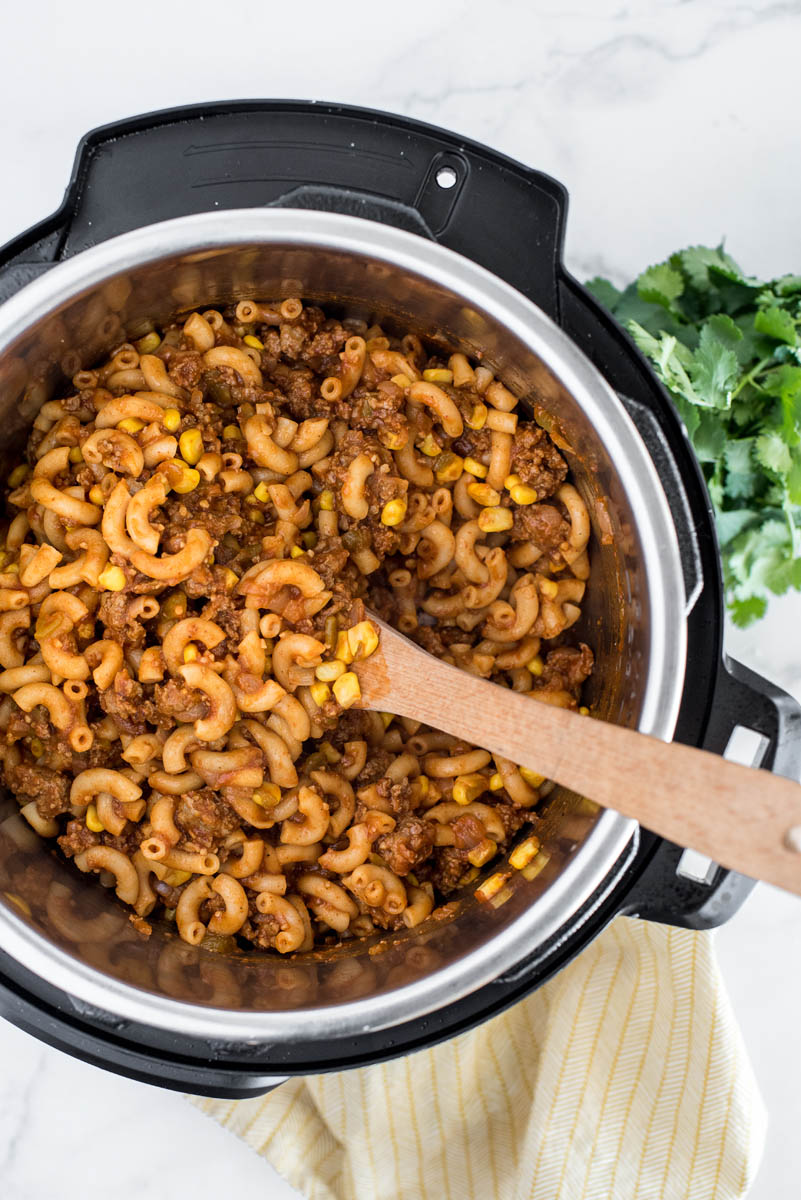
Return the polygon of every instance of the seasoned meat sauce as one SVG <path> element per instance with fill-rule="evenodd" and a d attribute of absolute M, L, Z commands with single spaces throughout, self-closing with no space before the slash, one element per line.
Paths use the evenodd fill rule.
<path fill-rule="evenodd" d="M 176 920 L 181 936 L 198 943 L 208 930 L 233 934 L 261 950 L 285 953 L 420 922 L 510 845 L 524 825 L 534 823 L 543 782 L 504 763 L 455 777 L 441 762 L 470 748 L 404 719 L 354 709 L 351 628 L 363 629 L 366 605 L 446 661 L 552 703 L 576 707 L 594 660 L 588 645 L 570 641 L 589 569 L 578 494 L 567 481 L 568 465 L 544 428 L 515 414 L 515 400 L 485 367 L 427 350 L 413 334 L 401 339 L 290 299 L 274 306 L 245 302 L 227 311 L 196 314 L 117 349 L 108 361 L 75 377 L 72 391 L 45 406 L 30 435 L 25 464 L 11 473 L 0 585 L 9 601 L 0 615 L 2 772 L 28 820 L 83 870 L 109 872 L 141 933 L 160 915 Z M 529 627 L 512 643 L 500 633 L 523 594 L 537 597 Z"/>

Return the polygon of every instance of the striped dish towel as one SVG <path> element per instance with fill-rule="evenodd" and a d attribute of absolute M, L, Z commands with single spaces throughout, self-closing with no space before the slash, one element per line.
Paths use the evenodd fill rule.
<path fill-rule="evenodd" d="M 619 918 L 583 954 L 540 990 L 488 1023 L 445 1044 L 387 1064 L 347 1072 L 292 1079 L 264 1098 L 239 1101 L 191 1100 L 262 1154 L 308 1200 L 704 1200 L 745 1197 L 758 1165 L 764 1141 L 765 1116 L 744 1047 L 715 962 L 710 935 Z"/>

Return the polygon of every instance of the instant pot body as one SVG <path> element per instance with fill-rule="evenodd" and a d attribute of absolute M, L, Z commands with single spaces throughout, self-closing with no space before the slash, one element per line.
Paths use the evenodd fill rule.
<path fill-rule="evenodd" d="M 197 141 L 265 154 L 284 191 L 255 198 L 240 180 L 239 205 L 207 216 L 125 209 L 92 250 L 84 247 L 108 168 L 96 148 L 124 143 L 126 127 L 91 134 L 65 210 L 0 253 L 0 374 L 1 457 L 11 465 L 40 406 L 76 370 L 158 322 L 195 307 L 218 307 L 244 297 L 302 297 L 485 359 L 559 439 L 593 518 L 592 577 L 580 632 L 597 654 L 590 699 L 597 716 L 723 752 L 738 724 L 755 732 L 754 757 L 786 774 L 796 773 L 799 713 L 787 696 L 721 658 L 721 586 L 710 506 L 682 429 L 659 386 L 627 339 L 560 266 L 564 195 L 553 181 L 430 128 L 346 109 L 266 104 L 154 116 L 130 131 L 157 149 L 176 137 L 187 160 L 198 156 Z M 417 1049 L 487 1018 L 547 979 L 621 911 L 699 927 L 718 923 L 733 912 L 751 884 L 718 868 L 677 875 L 682 851 L 558 788 L 549 796 L 536 871 L 515 873 L 490 905 L 460 893 L 447 919 L 292 959 L 255 952 L 220 954 L 183 944 L 165 921 L 144 941 L 112 895 L 59 859 L 20 818 L 13 797 L 0 802 L 0 1010 L 32 1033 L 90 1061 L 163 1085 L 224 1095 L 254 1095 L 280 1075 L 351 1067 Z M 539 240 L 512 253 L 501 212 L 491 274 L 475 264 L 488 252 L 479 225 L 489 179 L 515 212 L 524 181 Z M 365 144 L 355 157 L 344 142 L 375 137 L 387 163 L 417 154 L 413 187 L 388 195 L 345 186 L 340 172 L 357 171 L 378 151 Z M 519 259 L 530 253 L 531 287 L 521 288 Z M 299 123 L 310 132 L 305 164 L 299 161 Z M 140 217 L 180 217 L 138 230 Z M 286 187 L 286 155 L 295 155 L 293 186 Z M 452 187 L 436 182 L 445 167 L 457 177 Z M 330 163 L 318 153 L 323 130 L 329 142 Z M 124 154 L 109 178 L 126 180 Z"/>

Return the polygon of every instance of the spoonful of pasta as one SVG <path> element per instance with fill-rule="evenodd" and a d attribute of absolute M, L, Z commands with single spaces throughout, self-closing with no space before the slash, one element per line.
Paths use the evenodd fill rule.
<path fill-rule="evenodd" d="M 343 705 L 378 710 L 418 720 L 483 749 L 457 754 L 437 768 L 459 782 L 469 801 L 474 775 L 493 757 L 511 795 L 518 782 L 531 791 L 531 804 L 537 796 L 517 770 L 517 764 L 635 820 L 657 834 L 707 855 L 716 862 L 801 895 L 801 785 L 786 778 L 729 762 L 710 752 L 676 743 L 667 743 L 634 730 L 591 718 L 566 708 L 552 706 L 467 673 L 432 656 L 370 613 L 370 619 L 350 631 L 353 663 L 335 682 L 334 693 Z"/>

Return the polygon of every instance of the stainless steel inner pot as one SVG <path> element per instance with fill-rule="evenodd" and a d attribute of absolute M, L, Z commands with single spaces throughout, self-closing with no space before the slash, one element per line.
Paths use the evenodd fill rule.
<path fill-rule="evenodd" d="M 0 307 L 0 414 L 4 465 L 11 465 L 41 404 L 81 366 L 88 366 L 117 344 L 184 310 L 218 306 L 246 297 L 277 298 L 300 296 L 482 357 L 528 405 L 540 403 L 558 422 L 575 482 L 588 503 L 593 524 L 592 575 L 580 631 L 597 654 L 591 696 L 599 716 L 669 739 L 673 732 L 685 679 L 685 598 L 676 533 L 662 487 L 642 440 L 616 395 L 570 339 L 521 294 L 469 260 L 413 234 L 351 217 L 305 210 L 247 210 L 193 216 L 150 226 L 103 243 L 55 267 Z M 468 888 L 448 919 L 289 961 L 257 952 L 224 955 L 184 945 L 166 922 L 146 942 L 134 930 L 112 894 L 63 863 L 19 817 L 12 797 L 0 799 L 0 948 L 65 993 L 84 1011 L 91 1005 L 121 1019 L 231 1043 L 311 1041 L 390 1027 L 430 1013 L 481 987 L 573 924 L 588 899 L 601 899 L 636 842 L 637 824 L 557 788 L 549 797 L 542 869 L 533 880 L 517 874 L 491 905 L 477 903 Z"/>

